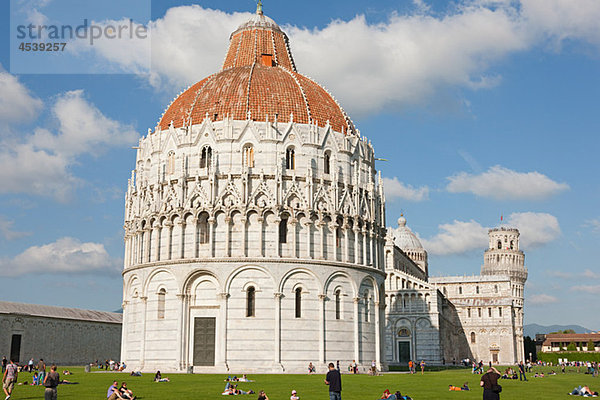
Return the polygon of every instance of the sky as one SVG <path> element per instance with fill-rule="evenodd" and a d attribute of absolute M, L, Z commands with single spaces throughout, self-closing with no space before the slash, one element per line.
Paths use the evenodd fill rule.
<path fill-rule="evenodd" d="M 600 2 L 592 0 L 355 1 L 345 0 L 286 2 L 264 1 L 264 12 L 287 32 L 298 71 L 316 80 L 333 93 L 363 135 L 372 140 L 384 179 L 388 227 L 395 228 L 401 212 L 428 252 L 430 275 L 472 275 L 480 273 L 489 228 L 503 225 L 519 228 L 529 276 L 525 289 L 525 323 L 582 325 L 600 331 L 600 263 L 597 253 L 600 236 L 600 138 Z M 135 147 L 139 137 L 155 126 L 167 106 L 184 88 L 221 69 L 230 33 L 253 13 L 257 4 L 251 0 L 215 1 L 136 1 L 11 0 L 0 5 L 0 300 L 106 310 L 119 310 L 122 298 L 124 188 L 135 164 Z M 67 38 L 66 51 L 49 53 L 19 51 L 18 24 L 80 24 L 84 17 L 101 29 L 130 22 L 149 31 L 145 37 L 99 38 L 90 46 L 88 39 Z"/>

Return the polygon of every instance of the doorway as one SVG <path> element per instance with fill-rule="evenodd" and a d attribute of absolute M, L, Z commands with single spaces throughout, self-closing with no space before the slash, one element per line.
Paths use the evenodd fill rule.
<path fill-rule="evenodd" d="M 215 340 L 216 318 L 212 317 L 196 317 L 194 320 L 194 335 L 193 358 L 193 366 L 215 366 Z"/>
<path fill-rule="evenodd" d="M 406 341 L 399 341 L 398 344 L 398 359 L 399 363 L 403 364 L 407 364 L 410 360 L 411 359 L 410 342 Z"/>
<path fill-rule="evenodd" d="M 10 359 L 16 363 L 20 362 L 19 361 L 21 349 L 21 341 L 22 335 L 18 334 L 13 334 L 11 339 L 10 358 Z"/>

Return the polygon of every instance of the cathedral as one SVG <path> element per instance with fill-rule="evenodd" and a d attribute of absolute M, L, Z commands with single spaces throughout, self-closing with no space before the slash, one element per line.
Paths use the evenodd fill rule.
<path fill-rule="evenodd" d="M 516 229 L 502 228 L 490 230 L 490 242 L 480 276 L 429 278 L 426 250 L 401 217 L 395 234 L 385 226 L 385 200 L 383 182 L 375 169 L 374 147 L 358 130 L 333 95 L 316 82 L 297 71 L 287 35 L 263 13 L 260 3 L 255 14 L 232 33 L 222 68 L 179 94 L 166 109 L 155 128 L 139 141 L 135 166 L 127 187 L 124 224 L 123 319 L 121 359 L 134 370 L 214 372 L 303 372 L 311 361 L 321 373 L 330 361 L 370 367 L 373 360 L 379 369 L 405 364 L 411 359 L 439 365 L 466 358 L 510 364 L 523 358 L 522 320 L 523 312 L 523 286 L 527 275 Z"/>

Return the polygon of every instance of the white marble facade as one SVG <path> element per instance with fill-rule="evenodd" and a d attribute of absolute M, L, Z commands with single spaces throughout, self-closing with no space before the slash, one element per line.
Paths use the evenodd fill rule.
<path fill-rule="evenodd" d="M 373 149 L 366 139 L 311 125 L 286 123 L 227 120 L 215 123 L 207 119 L 200 126 L 152 132 L 140 141 L 136 168 L 128 187 L 125 226 L 124 315 L 122 358 L 135 369 L 186 370 L 190 365 L 199 371 L 304 371 L 310 361 L 324 370 L 326 362 L 339 360 L 344 364 L 355 360 L 368 365 L 374 360 L 381 364 L 381 334 L 383 327 L 384 242 L 385 236 L 382 184 L 373 167 Z M 204 317 L 215 318 L 214 359 L 211 365 L 194 365 L 195 319 Z M 254 310 L 248 311 L 249 296 L 254 296 Z M 290 148 L 295 159 L 290 165 Z M 254 159 L 248 161 L 249 147 Z"/>

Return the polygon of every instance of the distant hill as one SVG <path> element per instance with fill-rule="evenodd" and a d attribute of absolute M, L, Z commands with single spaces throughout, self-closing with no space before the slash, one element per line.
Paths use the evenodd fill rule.
<path fill-rule="evenodd" d="M 557 331 L 562 330 L 572 329 L 577 333 L 589 333 L 593 331 L 587 328 L 577 325 L 554 325 L 546 326 L 535 324 L 528 324 L 524 326 L 524 336 L 530 336 L 533 340 L 536 334 L 546 334 Z"/>

